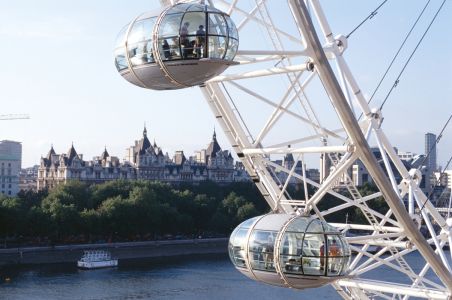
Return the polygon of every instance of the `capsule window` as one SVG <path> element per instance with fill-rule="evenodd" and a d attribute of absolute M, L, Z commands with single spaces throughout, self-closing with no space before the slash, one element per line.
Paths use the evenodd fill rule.
<path fill-rule="evenodd" d="M 248 230 L 246 229 L 238 229 L 238 230 L 234 232 L 231 236 L 231 241 L 229 254 L 230 254 L 231 259 L 237 267 L 246 267 L 245 258 L 246 257 L 245 253 L 245 249 L 246 237 Z"/>
<path fill-rule="evenodd" d="M 274 247 L 276 232 L 270 231 L 263 231 L 257 230 L 252 233 L 250 240 L 250 244 L 249 249 L 250 255 L 251 265 L 253 269 L 270 271 L 275 272 L 274 259 Z"/>
<path fill-rule="evenodd" d="M 217 59 L 221 59 L 224 57 L 226 50 L 226 38 L 222 36 L 209 36 L 208 53 L 209 51 L 208 57 L 211 58 Z"/>
<path fill-rule="evenodd" d="M 160 38 L 169 37 L 179 36 L 181 28 L 181 22 L 183 15 L 181 12 L 180 14 L 176 14 L 166 15 L 163 19 L 161 25 L 160 23 L 159 36 Z"/>
<path fill-rule="evenodd" d="M 317 220 L 319 219 L 313 219 L 309 224 L 306 230 L 306 232 L 324 232 L 324 230 L 321 221 Z"/>
<path fill-rule="evenodd" d="M 327 276 L 337 276 L 341 274 L 343 266 L 344 261 L 344 257 L 328 257 L 328 261 Z"/>
<path fill-rule="evenodd" d="M 308 220 L 305 218 L 297 218 L 290 222 L 290 223 L 287 228 L 287 232 L 305 232 L 308 224 Z"/>
<path fill-rule="evenodd" d="M 301 254 L 302 250 L 302 243 L 304 235 L 303 233 L 290 232 L 286 232 L 283 243 L 280 256 L 281 264 L 284 273 L 291 273 L 302 274 L 302 268 L 301 266 L 302 262 L 302 258 Z"/>
<path fill-rule="evenodd" d="M 187 29 L 183 29 L 184 37 L 181 33 L 181 47 L 184 47 L 184 58 L 199 58 L 206 57 L 206 38 L 205 13 L 199 12 L 189 12 L 184 15 L 184 18 L 182 24 L 182 28 L 188 25 Z"/>
<path fill-rule="evenodd" d="M 336 276 L 341 275 L 345 272 L 344 267 L 348 266 L 348 262 L 350 254 L 348 245 L 343 241 L 341 236 L 337 235 L 327 235 L 328 247 L 328 276 Z"/>
<path fill-rule="evenodd" d="M 152 31 L 155 24 L 156 17 L 136 21 L 133 25 L 127 37 L 127 46 L 129 59 L 132 66 L 138 66 L 149 63 L 155 62 L 152 52 Z M 127 63 L 124 62 L 124 51 L 115 51 L 116 64 L 119 71 L 127 68 Z M 124 43 L 125 34 L 129 26 L 125 26 L 118 37 L 118 42 Z"/>
<path fill-rule="evenodd" d="M 172 7 L 168 12 L 168 14 L 171 14 L 180 12 L 184 12 L 186 11 L 195 8 L 193 9 L 199 10 L 198 6 L 196 5 L 184 3 L 180 3 Z"/>
<path fill-rule="evenodd" d="M 127 60 L 125 52 L 125 46 L 124 48 L 125 42 L 126 34 L 128 27 L 129 26 L 124 26 L 121 30 L 116 39 L 116 44 L 115 42 L 116 47 L 114 52 L 115 60 L 115 65 L 118 71 L 121 71 L 128 68 Z"/>
<path fill-rule="evenodd" d="M 227 24 L 229 33 L 229 37 L 234 39 L 238 41 L 239 38 L 237 29 L 233 22 L 232 21 L 230 17 L 226 17 Z"/>
<path fill-rule="evenodd" d="M 125 48 L 123 47 L 124 48 L 119 48 L 115 50 L 115 64 L 118 71 L 121 71 L 128 68 L 128 65 L 126 56 L 125 52 Z"/>
<path fill-rule="evenodd" d="M 245 221 L 238 226 L 241 228 L 250 228 L 259 217 L 254 217 Z"/>
<path fill-rule="evenodd" d="M 116 48 L 120 47 L 124 47 L 125 42 L 126 34 L 128 27 L 127 25 L 123 27 L 119 33 L 116 39 L 115 46 L 116 44 Z"/>
<path fill-rule="evenodd" d="M 228 36 L 228 31 L 227 33 L 228 28 L 224 17 L 220 14 L 210 13 L 208 18 L 209 22 L 209 35 L 215 35 Z"/>
<path fill-rule="evenodd" d="M 130 31 L 128 35 L 128 44 L 130 44 L 137 43 L 137 42 L 145 40 L 145 35 L 143 26 L 144 22 L 144 20 L 140 20 L 135 22 L 130 30 Z"/>
<path fill-rule="evenodd" d="M 325 249 L 324 234 L 306 234 L 303 241 L 302 256 L 302 266 L 304 274 L 309 275 L 320 275 L 324 274 L 325 264 Z"/>
<path fill-rule="evenodd" d="M 181 55 L 179 46 L 178 39 L 177 37 L 173 37 L 171 38 L 164 38 L 159 40 L 159 49 L 162 60 L 169 60 L 180 59 Z"/>
<path fill-rule="evenodd" d="M 181 25 L 181 31 L 183 26 L 187 23 L 189 24 L 187 28 L 187 35 L 197 35 L 197 32 L 200 28 L 201 25 L 205 35 L 205 26 L 206 20 L 205 13 L 201 12 L 186 12 L 184 16 Z"/>
<path fill-rule="evenodd" d="M 152 52 L 152 45 L 148 42 L 145 41 L 128 46 L 129 50 L 129 55 L 132 66 L 137 66 L 145 64 L 153 61 Z"/>

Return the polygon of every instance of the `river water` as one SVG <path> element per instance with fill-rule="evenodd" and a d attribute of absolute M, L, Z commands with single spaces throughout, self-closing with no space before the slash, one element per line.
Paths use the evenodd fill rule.
<path fill-rule="evenodd" d="M 227 255 L 217 255 L 215 256 L 204 256 L 173 258 L 156 261 L 120 261 L 120 267 L 113 269 L 87 270 L 78 270 L 74 264 L 53 264 L 49 265 L 12 267 L 0 269 L 0 299 L 182 299 L 186 300 L 211 299 L 215 300 L 228 299 L 254 299 L 264 300 L 287 299 L 306 299 L 310 300 L 325 299 L 341 299 L 331 286 L 300 291 L 272 286 L 250 280 L 237 271 L 232 265 Z M 372 278 L 390 281 L 403 281 L 398 274 L 386 269 L 379 269 L 380 271 L 369 274 Z M 421 269 L 421 264 L 417 265 L 417 253 L 407 258 L 414 269 Z"/>

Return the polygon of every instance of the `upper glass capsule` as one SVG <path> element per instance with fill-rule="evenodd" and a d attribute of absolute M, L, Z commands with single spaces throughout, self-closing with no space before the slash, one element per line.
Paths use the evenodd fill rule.
<path fill-rule="evenodd" d="M 236 27 L 228 15 L 215 8 L 206 5 L 194 3 L 181 3 L 167 8 L 162 11 L 144 13 L 122 29 L 118 36 L 115 49 L 115 64 L 121 75 L 131 82 L 142 87 L 154 89 L 175 89 L 202 84 L 209 79 L 221 73 L 231 64 L 237 52 L 239 41 Z"/>

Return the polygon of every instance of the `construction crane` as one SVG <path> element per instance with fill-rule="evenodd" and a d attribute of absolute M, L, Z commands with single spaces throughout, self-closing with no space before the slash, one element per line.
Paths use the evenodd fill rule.
<path fill-rule="evenodd" d="M 27 114 L 6 114 L 4 115 L 0 115 L 0 120 L 9 120 L 26 119 L 30 119 L 30 116 Z"/>

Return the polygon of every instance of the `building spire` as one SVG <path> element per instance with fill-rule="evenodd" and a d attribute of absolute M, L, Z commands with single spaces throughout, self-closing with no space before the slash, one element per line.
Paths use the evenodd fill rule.
<path fill-rule="evenodd" d="M 104 151 L 101 156 L 102 160 L 106 160 L 109 156 L 109 154 L 106 148 L 106 144 L 104 150 Z"/>
<path fill-rule="evenodd" d="M 52 155 L 55 155 L 56 154 L 53 147 L 53 143 L 52 142 L 51 147 L 48 153 L 46 158 L 49 160 L 51 160 Z"/>
<path fill-rule="evenodd" d="M 71 160 L 78 155 L 77 154 L 77 153 L 74 147 L 73 143 L 72 141 L 71 147 L 68 152 L 67 155 L 68 159 Z"/>
<path fill-rule="evenodd" d="M 147 135 L 146 123 L 144 123 L 143 137 L 146 137 Z"/>

